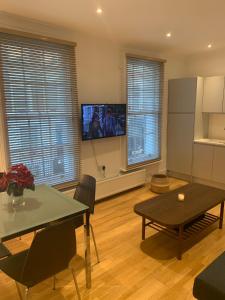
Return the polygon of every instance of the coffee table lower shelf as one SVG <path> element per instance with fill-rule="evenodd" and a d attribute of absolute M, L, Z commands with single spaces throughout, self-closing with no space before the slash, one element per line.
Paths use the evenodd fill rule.
<path fill-rule="evenodd" d="M 205 213 L 204 217 L 200 220 L 195 222 L 187 228 L 183 230 L 183 240 L 185 240 L 191 237 L 195 234 L 197 234 L 201 232 L 205 229 L 212 225 L 214 223 L 220 220 L 220 218 L 219 217 L 209 213 Z M 151 221 L 145 224 L 145 225 L 165 234 L 175 239 L 179 239 L 179 228 L 169 228 L 156 223 L 155 223 Z"/>
<path fill-rule="evenodd" d="M 178 253 L 177 258 L 180 260 L 182 257 L 182 242 L 186 240 L 194 235 L 198 234 L 210 226 L 218 221 L 219 223 L 219 228 L 222 228 L 223 212 L 223 202 L 221 205 L 221 212 L 220 217 L 212 214 L 210 213 L 205 213 L 203 217 L 200 219 L 192 223 L 188 226 L 183 224 L 179 226 L 175 227 L 172 228 L 161 225 L 153 221 L 146 222 L 146 218 L 142 216 L 142 240 L 145 240 L 145 228 L 148 227 L 152 228 L 167 235 L 172 238 L 177 240 L 178 242 Z M 187 226 L 186 228 L 184 227 Z"/>

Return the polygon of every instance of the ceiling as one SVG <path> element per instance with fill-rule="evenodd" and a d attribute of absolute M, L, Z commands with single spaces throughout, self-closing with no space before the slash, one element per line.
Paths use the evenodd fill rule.
<path fill-rule="evenodd" d="M 135 0 L 18 0 L 0 0 L 0 10 L 26 17 L 62 26 L 69 29 L 88 32 L 103 37 L 112 39 L 128 47 L 133 47 L 148 50 L 155 49 L 182 54 L 190 54 L 208 51 L 212 51 L 215 49 L 225 48 L 225 0 Z M 95 12 L 98 7 L 102 8 L 103 12 L 100 16 Z M 166 38 L 167 31 L 172 33 L 171 38 Z M 211 42 L 212 48 L 208 50 L 207 46 Z"/>

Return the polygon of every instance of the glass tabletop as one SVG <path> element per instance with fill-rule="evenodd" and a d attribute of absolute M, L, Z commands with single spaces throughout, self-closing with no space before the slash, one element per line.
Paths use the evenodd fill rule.
<path fill-rule="evenodd" d="M 82 214 L 88 211 L 89 207 L 69 197 L 53 188 L 43 184 L 41 185 L 37 185 L 35 191 L 28 190 L 24 190 L 24 194 L 20 201 L 14 204 L 11 197 L 8 196 L 6 192 L 0 194 L 0 241 L 4 241 L 22 234 L 34 231 L 36 229 L 41 228 L 51 222 L 62 219 Z"/>

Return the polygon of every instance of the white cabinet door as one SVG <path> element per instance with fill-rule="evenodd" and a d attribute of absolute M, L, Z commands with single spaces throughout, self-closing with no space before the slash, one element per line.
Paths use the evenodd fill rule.
<path fill-rule="evenodd" d="M 191 78 L 173 79 L 169 80 L 168 95 L 168 112 L 171 113 L 194 113 L 195 111 L 196 96 L 197 88 L 197 77 L 193 78 Z"/>
<path fill-rule="evenodd" d="M 207 77 L 204 79 L 204 83 L 203 104 L 203 112 L 208 112 L 215 113 L 222 112 L 223 110 L 224 89 L 224 76 L 215 76 L 211 77 Z"/>
<path fill-rule="evenodd" d="M 167 163 L 167 170 L 183 174 L 191 175 L 192 159 L 193 132 L 194 124 L 194 114 L 168 114 L 168 134 Z"/>
<path fill-rule="evenodd" d="M 194 145 L 193 158 L 193 166 L 192 175 L 199 178 L 203 179 L 210 180 L 212 179 L 212 175 L 213 159 L 214 146 L 202 144 L 199 144 L 195 143 Z"/>
<path fill-rule="evenodd" d="M 219 182 L 221 183 L 225 183 L 225 147 L 215 146 L 214 147 L 214 152 L 213 169 L 213 174 L 212 172 L 213 181 Z"/>

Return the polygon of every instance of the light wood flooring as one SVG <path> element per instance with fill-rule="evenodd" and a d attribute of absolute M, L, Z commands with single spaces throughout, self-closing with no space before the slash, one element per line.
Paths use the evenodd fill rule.
<path fill-rule="evenodd" d="M 141 236 L 141 218 L 133 212 L 133 205 L 154 196 L 149 190 L 149 186 L 145 186 L 111 198 L 104 202 L 97 204 L 95 214 L 91 220 L 94 228 L 101 262 L 97 265 L 93 245 L 92 243 L 92 262 L 93 266 L 92 277 L 92 290 L 85 289 L 85 274 L 82 266 L 83 260 L 80 256 L 73 260 L 73 264 L 77 270 L 77 277 L 82 299 L 89 299 L 120 300 L 127 299 L 131 300 L 158 299 L 178 300 L 193 299 L 192 290 L 194 278 L 200 271 L 225 250 L 225 229 L 219 230 L 217 224 L 208 232 L 187 245 L 182 261 L 176 260 L 176 241 L 171 239 L 166 236 L 151 229 L 146 229 L 146 240 L 142 243 Z M 36 300 L 41 299 L 55 300 L 72 299 L 77 299 L 70 271 L 65 271 L 57 275 L 56 291 L 52 291 L 52 279 L 47 280 L 31 289 L 30 299 Z M 4 274 L 0 272 L 0 300 L 19 300 L 14 282 Z M 15 239 L 6 243 L 12 252 L 17 252 L 29 247 L 33 234 L 28 234 L 20 239 Z M 83 257 L 83 229 L 77 231 L 78 254 Z M 175 179 L 171 179 L 172 188 L 176 188 L 186 183 Z M 214 212 L 220 211 L 217 207 Z"/>

